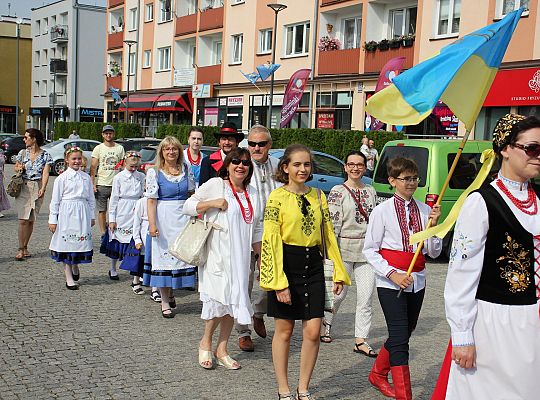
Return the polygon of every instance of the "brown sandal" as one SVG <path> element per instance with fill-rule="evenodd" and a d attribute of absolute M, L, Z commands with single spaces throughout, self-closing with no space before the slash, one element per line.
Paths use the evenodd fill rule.
<path fill-rule="evenodd" d="M 24 255 L 24 248 L 18 248 L 17 255 L 16 253 L 15 259 L 18 261 L 23 261 L 25 260 Z"/>
<path fill-rule="evenodd" d="M 23 246 L 23 254 L 25 258 L 29 258 L 33 256 L 28 252 L 26 245 L 24 248 Z"/>

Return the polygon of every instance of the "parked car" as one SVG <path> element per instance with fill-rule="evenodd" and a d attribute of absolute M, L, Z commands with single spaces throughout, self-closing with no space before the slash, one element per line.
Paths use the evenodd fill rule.
<path fill-rule="evenodd" d="M 59 175 L 65 170 L 64 152 L 67 147 L 76 146 L 81 148 L 85 157 L 87 158 L 87 166 L 86 171 L 89 172 L 91 163 L 91 155 L 93 150 L 100 142 L 94 140 L 84 139 L 60 139 L 45 145 L 43 147 L 51 156 L 54 162 L 54 163 L 51 169 L 51 175 Z"/>
<path fill-rule="evenodd" d="M 141 156 L 141 164 L 139 168 L 140 171 L 145 172 L 149 168 L 153 167 L 156 161 L 157 145 L 149 146 L 144 147 L 140 150 Z M 217 150 L 217 147 L 209 146 L 202 146 L 201 151 L 205 156 L 209 156 L 209 155 Z M 187 147 L 184 145 L 184 149 Z"/>
<path fill-rule="evenodd" d="M 373 181 L 373 185 L 377 192 L 379 203 L 393 196 L 393 190 L 388 181 L 387 164 L 390 159 L 397 157 L 405 157 L 413 159 L 418 164 L 420 181 L 414 196 L 417 200 L 424 202 L 431 206 L 437 202 L 442 187 L 459 148 L 461 140 L 399 140 L 387 142 L 381 153 L 380 159 L 375 169 Z M 440 221 L 444 220 L 455 202 L 464 190 L 473 182 L 481 167 L 480 157 L 483 150 L 492 148 L 492 141 L 479 141 L 469 140 L 465 146 L 441 203 L 441 216 Z M 450 232 L 444 240 L 443 254 L 449 254 L 453 232 Z M 494 175 L 500 166 L 496 162 L 490 174 Z"/>
<path fill-rule="evenodd" d="M 136 151 L 141 151 L 141 149 L 147 146 L 154 146 L 152 145 L 158 146 L 162 139 L 150 138 L 121 138 L 114 141 L 123 146 L 126 152 L 131 150 Z"/>
<path fill-rule="evenodd" d="M 345 181 L 346 175 L 344 171 L 344 163 L 339 159 L 331 155 L 322 152 L 312 151 L 314 159 L 314 168 L 313 179 L 306 184 L 308 185 L 320 189 L 326 193 L 329 193 L 334 186 L 341 184 Z M 268 153 L 274 157 L 281 158 L 284 154 L 284 149 L 271 149 Z M 362 180 L 365 184 L 371 184 L 371 178 L 367 177 L 363 177 Z"/>
<path fill-rule="evenodd" d="M 0 143 L 0 147 L 3 151 L 6 158 L 7 162 L 14 164 L 16 161 L 16 157 L 19 151 L 26 148 L 24 141 L 24 135 L 15 135 L 5 139 Z"/>
<path fill-rule="evenodd" d="M 16 136 L 18 134 L 12 133 L 0 133 L 0 142 L 1 142 L 6 139 L 10 137 Z"/>

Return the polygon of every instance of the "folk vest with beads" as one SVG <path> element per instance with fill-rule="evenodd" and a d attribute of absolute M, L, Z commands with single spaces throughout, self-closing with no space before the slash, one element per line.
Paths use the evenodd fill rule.
<path fill-rule="evenodd" d="M 524 229 L 498 191 L 491 185 L 487 185 L 478 190 L 485 201 L 489 217 L 489 226 L 485 246 L 483 267 L 476 295 L 477 299 L 497 304 L 518 305 L 527 305 L 536 304 L 535 264 L 533 235 Z M 533 186 L 538 197 L 540 189 Z"/>

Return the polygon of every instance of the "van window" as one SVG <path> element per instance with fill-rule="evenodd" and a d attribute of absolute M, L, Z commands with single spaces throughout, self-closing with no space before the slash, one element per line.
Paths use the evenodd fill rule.
<path fill-rule="evenodd" d="M 462 153 L 459 159 L 454 172 L 450 180 L 449 188 L 454 189 L 466 189 L 475 179 L 482 165 L 480 161 L 481 154 L 477 153 Z M 497 159 L 493 166 L 489 176 L 486 180 L 486 182 L 490 182 L 499 169 L 500 167 L 500 163 Z M 449 171 L 457 153 L 449 153 L 447 157 L 448 170 Z"/>
<path fill-rule="evenodd" d="M 374 179 L 375 183 L 388 184 L 388 175 L 386 166 L 389 160 L 398 157 L 403 157 L 413 159 L 418 166 L 420 180 L 419 187 L 424 187 L 426 184 L 426 178 L 427 174 L 429 153 L 428 149 L 420 147 L 402 146 L 393 146 L 385 148 L 378 163 Z"/>

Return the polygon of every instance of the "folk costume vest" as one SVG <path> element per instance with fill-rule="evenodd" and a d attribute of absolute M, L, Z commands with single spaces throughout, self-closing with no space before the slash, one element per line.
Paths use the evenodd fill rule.
<path fill-rule="evenodd" d="M 484 253 L 484 261 L 481 275 L 476 295 L 477 299 L 499 304 L 516 305 L 527 305 L 536 304 L 535 265 L 533 234 L 525 230 L 521 225 L 498 191 L 492 185 L 487 185 L 478 191 L 484 199 L 487 207 L 489 218 L 489 224 Z M 538 197 L 540 191 L 538 187 L 533 186 Z"/>

